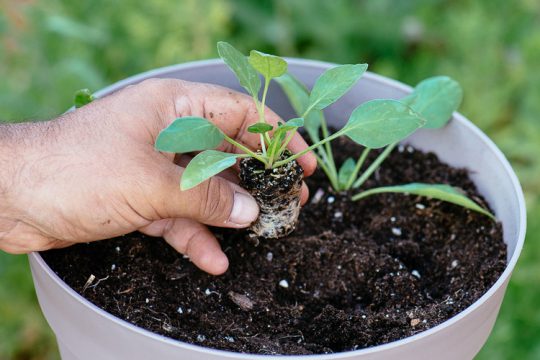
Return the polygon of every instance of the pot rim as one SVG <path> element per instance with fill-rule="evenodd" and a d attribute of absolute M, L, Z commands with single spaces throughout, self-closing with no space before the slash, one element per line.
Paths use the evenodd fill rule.
<path fill-rule="evenodd" d="M 275 357 L 294 359 L 338 359 L 355 355 L 365 355 L 387 350 L 418 340 L 436 333 L 447 327 L 452 325 L 468 315 L 488 300 L 510 277 L 522 250 L 526 232 L 526 208 L 523 192 L 518 179 L 507 159 L 490 138 L 481 131 L 477 126 L 460 114 L 455 112 L 451 121 L 458 121 L 483 142 L 496 156 L 503 166 L 513 185 L 514 195 L 517 200 L 519 208 L 519 226 L 516 247 L 503 272 L 496 282 L 478 299 L 463 311 L 436 326 L 409 337 L 388 343 L 367 348 L 331 354 L 303 355 L 269 355 L 247 354 L 209 348 L 184 342 L 154 333 L 116 317 L 95 305 L 79 294 L 69 286 L 51 269 L 38 252 L 33 252 L 28 255 L 55 283 L 71 297 L 99 315 L 133 332 L 178 348 L 186 348 L 203 353 L 217 356 L 247 359 L 267 359 Z M 183 63 L 154 69 L 132 76 L 106 87 L 94 95 L 98 97 L 114 92 L 130 84 L 139 82 L 152 77 L 162 77 L 171 72 L 195 66 L 204 67 L 222 66 L 223 61 L 219 59 L 210 59 Z M 413 88 L 398 81 L 371 72 L 367 72 L 362 76 L 375 82 L 409 92 Z M 286 58 L 288 63 L 300 66 L 317 68 L 335 66 L 335 64 L 316 60 L 293 58 Z"/>

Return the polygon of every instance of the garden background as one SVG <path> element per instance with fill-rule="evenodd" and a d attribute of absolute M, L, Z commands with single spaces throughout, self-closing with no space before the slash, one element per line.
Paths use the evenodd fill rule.
<path fill-rule="evenodd" d="M 99 0 L 0 1 L 0 121 L 45 120 L 60 114 L 70 106 L 74 90 L 85 87 L 96 90 L 121 79 L 152 68 L 193 60 L 216 57 L 215 44 L 217 40 L 226 40 L 245 52 L 253 48 L 283 56 L 302 57 L 342 63 L 368 62 L 371 70 L 412 85 L 429 76 L 445 74 L 457 79 L 465 89 L 465 101 L 460 111 L 488 134 L 506 154 L 519 176 L 526 192 L 529 221 L 525 248 L 508 290 L 496 327 L 478 359 L 540 359 L 540 214 L 540 0 L 423 0 L 416 1 L 272 0 L 183 0 L 121 1 Z M 58 359 L 54 338 L 39 310 L 25 256 L 12 256 L 0 252 L 0 359 Z"/>

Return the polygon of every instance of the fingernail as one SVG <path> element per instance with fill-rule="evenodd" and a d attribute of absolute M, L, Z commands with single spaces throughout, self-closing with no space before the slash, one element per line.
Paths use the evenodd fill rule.
<path fill-rule="evenodd" d="M 257 204 L 253 198 L 247 194 L 239 192 L 235 192 L 234 197 L 234 202 L 232 210 L 229 218 L 229 222 L 238 225 L 242 226 L 246 226 L 250 224 L 255 221 L 258 216 L 259 212 L 259 208 Z"/>

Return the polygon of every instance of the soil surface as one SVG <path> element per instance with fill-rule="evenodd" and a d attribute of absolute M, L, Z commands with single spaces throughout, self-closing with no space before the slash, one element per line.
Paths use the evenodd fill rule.
<path fill-rule="evenodd" d="M 506 247 L 503 242 L 501 226 L 487 217 L 454 205 L 420 197 L 394 194 L 375 195 L 358 202 L 351 202 L 347 193 L 333 193 L 323 173 L 318 172 L 307 180 L 311 193 L 310 201 L 302 210 L 297 230 L 281 240 L 262 240 L 256 246 L 246 231 L 215 230 L 230 261 L 230 268 L 224 276 L 210 276 L 195 268 L 189 260 L 178 254 L 162 240 L 135 233 L 114 239 L 43 253 L 45 260 L 63 280 L 92 302 L 118 317 L 159 334 L 202 346 L 239 352 L 263 354 L 310 354 L 338 352 L 368 347 L 408 337 L 441 323 L 464 309 L 480 297 L 499 277 L 506 265 Z M 464 169 L 454 169 L 440 162 L 434 154 L 426 154 L 407 146 L 399 146 L 363 187 L 419 182 L 445 183 L 461 187 L 476 200 L 485 205 Z M 344 139 L 333 143 L 340 164 L 348 156 L 358 157 L 362 149 Z M 95 277 L 91 284 L 86 284 L 90 277 Z M 377 155 L 373 150 L 370 159 Z"/>

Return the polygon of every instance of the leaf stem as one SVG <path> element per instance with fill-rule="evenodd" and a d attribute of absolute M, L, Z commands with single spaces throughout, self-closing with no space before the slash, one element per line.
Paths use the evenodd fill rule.
<path fill-rule="evenodd" d="M 345 186 L 345 190 L 347 190 L 351 188 L 358 175 L 359 171 L 366 159 L 371 149 L 367 148 L 365 148 L 362 153 L 358 160 L 354 169 Z"/>
<path fill-rule="evenodd" d="M 300 157 L 310 151 L 336 138 L 342 135 L 343 133 L 342 129 L 341 130 L 324 139 L 318 142 L 295 154 L 283 160 L 274 163 L 273 167 L 275 168 L 283 165 L 287 163 Z"/>
<path fill-rule="evenodd" d="M 384 150 L 366 170 L 358 179 L 353 185 L 352 188 L 357 188 L 361 186 L 377 169 L 381 164 L 388 156 L 398 143 L 397 142 L 387 146 Z"/>
<path fill-rule="evenodd" d="M 266 166 L 268 162 L 267 161 L 263 156 L 257 154 L 245 146 L 224 134 L 225 140 L 238 148 L 243 151 L 250 156 L 260 161 Z"/>
<path fill-rule="evenodd" d="M 336 177 L 337 179 L 337 174 L 338 174 L 334 159 L 333 154 L 332 148 L 330 142 L 325 143 L 326 155 L 326 160 L 329 166 L 330 170 Z M 330 136 L 326 121 L 325 120 L 323 116 L 321 123 L 321 128 L 323 136 L 323 138 L 326 138 Z"/>

